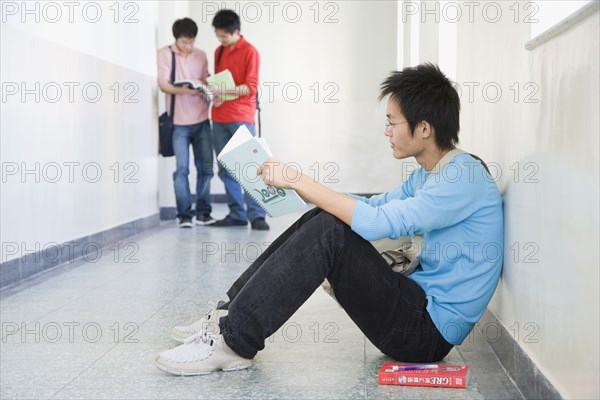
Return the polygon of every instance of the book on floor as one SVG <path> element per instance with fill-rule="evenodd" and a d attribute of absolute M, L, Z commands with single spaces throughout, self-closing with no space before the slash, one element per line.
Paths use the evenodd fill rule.
<path fill-rule="evenodd" d="M 228 90 L 235 89 L 236 85 L 233 78 L 232 73 L 227 69 L 226 69 L 214 75 L 212 75 L 206 78 L 206 82 L 210 85 L 209 86 L 223 90 Z M 218 96 L 224 101 L 236 100 L 236 96 L 232 94 L 223 94 Z"/>
<path fill-rule="evenodd" d="M 378 375 L 378 383 L 385 385 L 418 386 L 440 387 L 453 388 L 466 388 L 470 375 L 469 366 L 461 365 L 452 365 L 408 364 L 392 362 L 385 362 L 381 368 Z"/>
<path fill-rule="evenodd" d="M 217 157 L 220 164 L 239 182 L 242 187 L 270 217 L 275 217 L 300 210 L 306 207 L 305 203 L 295 190 L 278 188 L 264 183 L 261 176 L 255 175 L 258 169 L 272 154 L 264 138 L 254 138 L 245 125 L 241 125 Z"/>

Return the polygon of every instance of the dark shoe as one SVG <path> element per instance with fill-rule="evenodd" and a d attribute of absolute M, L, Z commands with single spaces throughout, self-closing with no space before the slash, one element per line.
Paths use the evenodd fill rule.
<path fill-rule="evenodd" d="M 182 228 L 189 228 L 193 227 L 192 218 L 188 216 L 183 216 L 179 218 L 179 227 Z"/>
<path fill-rule="evenodd" d="M 234 219 L 228 216 L 223 219 L 219 220 L 218 220 L 207 226 L 214 227 L 228 227 L 241 226 L 245 226 L 249 223 L 246 221 Z"/>
<path fill-rule="evenodd" d="M 264 218 L 263 218 L 260 217 L 253 220 L 251 226 L 253 230 L 260 230 L 265 231 L 270 229 L 269 225 L 266 222 Z"/>
<path fill-rule="evenodd" d="M 195 222 L 198 225 L 209 225 L 214 223 L 215 221 L 215 219 L 209 214 L 205 214 L 201 216 L 197 216 Z"/>

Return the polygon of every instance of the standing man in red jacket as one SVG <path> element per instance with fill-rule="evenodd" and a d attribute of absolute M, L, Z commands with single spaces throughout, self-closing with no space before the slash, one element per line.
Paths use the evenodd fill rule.
<path fill-rule="evenodd" d="M 217 37 L 222 44 L 215 51 L 215 74 L 227 69 L 232 73 L 236 88 L 227 90 L 218 90 L 214 99 L 212 112 L 213 130 L 213 142 L 217 156 L 241 125 L 245 125 L 251 133 L 255 136 L 255 115 L 257 106 L 256 99 L 259 76 L 260 57 L 258 51 L 240 34 L 241 24 L 239 16 L 233 10 L 220 10 L 215 16 L 212 22 Z M 259 230 L 268 230 L 269 226 L 265 220 L 265 212 L 248 194 L 244 192 L 236 180 L 220 165 L 218 174 L 224 183 L 229 210 L 229 215 L 209 226 L 216 227 L 246 226 L 250 220 L 252 229 Z M 217 94 L 227 94 L 237 96 L 234 100 L 223 102 Z"/>

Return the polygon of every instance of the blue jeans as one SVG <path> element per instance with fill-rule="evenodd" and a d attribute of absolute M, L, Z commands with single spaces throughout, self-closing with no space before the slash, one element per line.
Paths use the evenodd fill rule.
<path fill-rule="evenodd" d="M 218 174 L 224 184 L 225 188 L 227 201 L 229 208 L 229 217 L 238 220 L 246 221 L 247 220 L 252 221 L 257 218 L 265 218 L 266 213 L 248 194 L 244 192 L 238 182 L 219 164 Z M 245 125 L 254 137 L 255 135 L 255 125 L 243 122 L 223 123 L 213 122 L 213 132 L 215 153 L 218 155 L 241 125 Z M 243 206 L 245 202 L 247 209 Z"/>
<path fill-rule="evenodd" d="M 194 217 L 191 204 L 191 196 L 188 178 L 189 172 L 189 148 L 191 143 L 193 149 L 195 166 L 197 171 L 196 188 L 197 201 L 195 211 L 197 216 L 211 213 L 212 209 L 210 198 L 210 182 L 213 176 L 213 155 L 211 126 L 209 120 L 193 125 L 174 125 L 173 143 L 176 161 L 176 169 L 173 176 L 177 210 L 177 216 L 180 218 L 184 216 Z"/>
<path fill-rule="evenodd" d="M 430 317 L 426 308 L 428 301 L 422 288 L 406 276 L 392 271 L 388 264 L 372 245 L 339 219 L 317 207 L 305 214 L 281 235 L 256 259 L 227 292 L 230 302 L 219 306 L 229 310 L 227 316 L 221 317 L 219 323 L 225 341 L 239 356 L 252 359 L 264 347 L 266 339 L 281 327 L 327 278 L 333 289 L 338 302 L 369 340 L 386 355 L 405 362 L 431 362 L 440 360 L 446 356 L 453 346 L 444 339 Z"/>

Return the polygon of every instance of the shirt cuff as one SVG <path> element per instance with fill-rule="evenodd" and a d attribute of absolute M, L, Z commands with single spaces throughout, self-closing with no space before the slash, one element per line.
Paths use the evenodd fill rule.
<path fill-rule="evenodd" d="M 357 195 L 346 193 L 346 195 L 359 201 L 364 203 L 368 203 L 368 199 L 365 197 Z"/>

